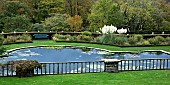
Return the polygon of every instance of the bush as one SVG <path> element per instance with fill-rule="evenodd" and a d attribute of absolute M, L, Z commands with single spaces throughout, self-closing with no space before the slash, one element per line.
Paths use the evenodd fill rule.
<path fill-rule="evenodd" d="M 134 35 L 134 38 L 136 42 L 139 42 L 143 40 L 143 36 L 138 34 L 139 35 Z"/>
<path fill-rule="evenodd" d="M 91 36 L 92 34 L 92 33 L 88 31 L 83 31 L 85 32 L 81 32 L 82 35 Z"/>
<path fill-rule="evenodd" d="M 3 44 L 4 38 L 4 37 L 1 33 L 0 35 L 0 45 Z"/>
<path fill-rule="evenodd" d="M 111 44 L 111 45 L 115 44 L 115 39 L 116 37 L 114 35 L 110 34 L 107 34 L 97 37 L 96 41 L 103 44 Z"/>
<path fill-rule="evenodd" d="M 16 69 L 16 75 L 19 77 L 29 77 L 34 75 L 34 69 L 37 68 L 41 68 L 41 65 L 38 61 L 34 60 L 21 60 L 17 61 L 10 61 L 7 63 L 12 65 L 11 69 L 13 70 Z"/>
<path fill-rule="evenodd" d="M 158 40 L 159 39 L 151 38 L 149 39 L 148 40 L 151 45 L 159 45 L 160 44 Z"/>
<path fill-rule="evenodd" d="M 70 35 L 66 35 L 54 34 L 53 36 L 53 40 L 58 41 L 69 41 L 69 39 L 71 36 Z"/>
<path fill-rule="evenodd" d="M 159 41 L 159 43 L 165 42 L 165 38 L 161 36 L 156 36 L 155 39 Z"/>
<path fill-rule="evenodd" d="M 142 41 L 136 43 L 137 46 L 143 45 L 141 46 L 150 45 L 150 42 L 146 40 L 142 40 Z"/>
<path fill-rule="evenodd" d="M 7 36 L 7 40 L 11 43 L 12 43 L 16 42 L 16 36 Z"/>
<path fill-rule="evenodd" d="M 167 37 L 165 40 L 168 45 L 170 45 L 170 37 Z"/>
<path fill-rule="evenodd" d="M 122 36 L 118 36 L 116 37 L 114 42 L 116 43 L 114 44 L 120 45 L 124 45 L 127 41 L 127 37 Z"/>
<path fill-rule="evenodd" d="M 17 41 L 24 42 L 28 42 L 32 41 L 32 38 L 30 34 L 22 34 L 21 36 L 17 36 Z"/>
<path fill-rule="evenodd" d="M 132 44 L 133 45 L 137 43 L 136 39 L 132 36 L 133 37 L 129 37 L 128 40 L 129 44 Z"/>
<path fill-rule="evenodd" d="M 91 36 L 82 35 L 78 35 L 77 38 L 78 41 L 92 41 L 93 40 Z"/>

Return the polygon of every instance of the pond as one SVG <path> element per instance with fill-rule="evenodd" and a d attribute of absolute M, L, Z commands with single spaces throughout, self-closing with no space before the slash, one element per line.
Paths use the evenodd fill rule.
<path fill-rule="evenodd" d="M 138 59 L 155 58 L 170 58 L 170 55 L 167 54 L 162 52 L 148 52 L 134 53 L 126 52 L 128 53 L 122 52 L 123 53 L 117 52 L 109 52 L 104 50 L 92 48 L 78 47 L 69 47 L 61 46 L 59 47 L 57 46 L 53 47 L 38 47 L 22 49 L 13 51 L 8 54 L 9 56 L 4 59 L 6 62 L 12 60 L 36 60 L 40 62 L 70 62 L 79 61 L 77 62 L 86 61 L 95 61 L 103 59 Z M 2 63 L 2 60 L 1 61 Z"/>

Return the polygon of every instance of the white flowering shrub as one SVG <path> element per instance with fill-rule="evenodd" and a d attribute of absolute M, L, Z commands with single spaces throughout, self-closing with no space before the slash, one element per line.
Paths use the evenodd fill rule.
<path fill-rule="evenodd" d="M 120 34 L 127 33 L 127 29 L 125 29 L 121 28 L 123 29 L 119 29 L 116 31 Z"/>
<path fill-rule="evenodd" d="M 101 32 L 104 34 L 113 33 L 117 31 L 117 27 L 110 25 L 112 26 L 107 26 L 105 24 L 103 28 L 101 28 Z"/>

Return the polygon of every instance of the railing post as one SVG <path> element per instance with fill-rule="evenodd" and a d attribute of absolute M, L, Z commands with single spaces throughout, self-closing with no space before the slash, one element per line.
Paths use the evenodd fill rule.
<path fill-rule="evenodd" d="M 118 67 L 118 63 L 121 61 L 117 59 L 101 59 L 104 60 L 105 66 L 105 70 L 104 68 L 105 72 L 119 72 Z"/>

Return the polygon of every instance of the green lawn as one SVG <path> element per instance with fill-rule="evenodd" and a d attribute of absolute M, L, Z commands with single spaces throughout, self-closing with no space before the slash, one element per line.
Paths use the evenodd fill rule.
<path fill-rule="evenodd" d="M 155 71 L 132 71 L 128 72 L 112 73 L 96 73 L 78 74 L 73 74 L 61 75 L 39 76 L 24 78 L 8 77 L 0 78 L 0 85 L 170 85 L 170 70 L 161 70 L 157 71 L 153 70 Z M 165 46 L 147 47 L 121 47 L 102 45 L 95 44 L 79 43 L 74 43 L 62 42 L 58 42 L 42 40 L 41 41 L 35 40 L 37 41 L 33 41 L 33 43 L 14 44 L 8 45 L 4 45 L 4 46 L 7 50 L 15 48 L 31 46 L 46 45 L 65 45 L 82 46 L 93 47 L 106 49 L 114 51 L 133 51 L 152 50 L 162 50 L 169 51 L 170 53 L 170 46 Z"/>
<path fill-rule="evenodd" d="M 15 48 L 23 47 L 32 46 L 47 45 L 66 45 L 79 46 L 83 46 L 92 47 L 101 48 L 114 51 L 135 51 L 150 50 L 164 50 L 170 52 L 170 46 L 159 46 L 145 47 L 120 47 L 112 46 L 104 45 L 94 44 L 80 43 L 76 43 L 62 42 L 58 42 L 43 40 L 37 40 L 33 41 L 33 43 L 28 43 L 18 44 L 4 45 L 4 46 L 7 50 Z"/>
<path fill-rule="evenodd" d="M 170 85 L 170 71 L 168 70 L 164 70 L 160 71 L 139 71 L 129 72 L 111 73 L 96 73 L 78 74 L 72 74 L 62 75 L 44 76 L 39 76 L 26 78 L 22 78 L 8 77 L 0 78 L 0 85 Z"/>

